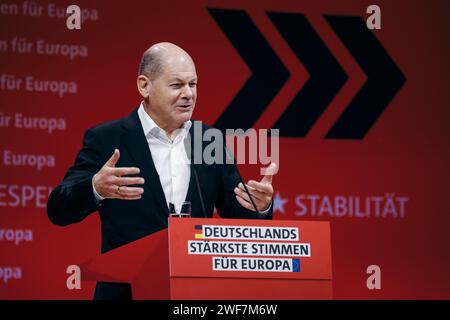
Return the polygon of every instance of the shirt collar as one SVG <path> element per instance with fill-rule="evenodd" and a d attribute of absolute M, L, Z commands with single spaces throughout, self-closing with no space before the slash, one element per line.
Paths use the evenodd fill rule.
<path fill-rule="evenodd" d="M 164 130 L 158 126 L 150 116 L 145 110 L 143 101 L 142 101 L 138 110 L 138 116 L 141 122 L 143 128 L 144 134 L 147 138 L 149 134 L 150 134 L 156 137 L 160 137 L 168 138 Z M 191 119 L 182 124 L 181 131 L 179 134 L 185 137 L 189 131 L 192 124 Z"/>

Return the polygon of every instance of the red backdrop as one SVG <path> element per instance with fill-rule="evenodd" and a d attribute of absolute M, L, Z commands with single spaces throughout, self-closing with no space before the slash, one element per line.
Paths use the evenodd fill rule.
<path fill-rule="evenodd" d="M 66 266 L 80 262 L 100 251 L 100 226 L 97 214 L 93 214 L 81 223 L 62 228 L 51 224 L 46 216 L 45 203 L 50 189 L 59 183 L 80 148 L 83 131 L 101 122 L 125 116 L 141 102 L 135 82 L 138 65 L 142 52 L 152 44 L 161 41 L 174 42 L 188 51 L 195 60 L 199 78 L 198 99 L 194 117 L 213 125 L 227 108 L 252 74 L 251 70 L 208 9 L 231 9 L 245 11 L 289 73 L 289 78 L 269 101 L 252 127 L 271 128 L 309 79 L 308 62 L 297 58 L 294 51 L 268 16 L 266 12 L 299 13 L 305 16 L 343 70 L 348 78 L 304 136 L 282 137 L 280 143 L 280 170 L 274 181 L 277 197 L 274 219 L 330 220 L 331 224 L 334 289 L 334 297 L 339 299 L 450 298 L 450 253 L 448 185 L 449 141 L 449 21 L 446 17 L 450 7 L 446 1 L 376 1 L 381 9 L 382 30 L 370 31 L 394 62 L 406 80 L 381 114 L 362 138 L 326 139 L 327 133 L 360 90 L 367 78 L 366 73 L 327 19 L 326 15 L 367 18 L 366 9 L 372 1 L 195 1 L 77 1 L 76 5 L 90 10 L 88 19 L 82 23 L 81 30 L 67 30 L 65 18 L 53 18 L 55 7 L 65 9 L 69 1 L 6 1 L 0 5 L 0 122 L 0 299 L 92 299 L 94 283 L 83 281 L 81 290 L 67 290 L 66 285 Z M 43 43 L 74 45 L 81 53 L 71 58 L 64 49 L 58 54 L 43 54 L 38 47 Z M 381 290 L 368 290 L 366 268 L 373 263 L 381 268 Z M 244 178 L 258 178 L 259 166 L 241 165 Z M 54 81 L 42 92 L 32 79 Z M 36 11 L 23 11 L 24 6 L 31 8 L 42 6 L 41 16 L 28 15 Z M 27 161 L 12 163 L 12 155 L 26 155 Z M 18 37 L 33 45 L 29 49 L 19 45 Z M 36 159 L 45 159 L 46 165 L 39 168 L 35 165 Z M 32 128 L 25 127 L 25 119 L 34 118 Z M 11 269 L 18 279 L 5 279 Z M 58 127 L 50 131 L 48 124 L 56 121 Z M 392 80 L 379 69 L 381 79 Z M 68 86 L 68 92 L 54 92 Z M 248 111 L 241 109 L 242 117 Z"/>

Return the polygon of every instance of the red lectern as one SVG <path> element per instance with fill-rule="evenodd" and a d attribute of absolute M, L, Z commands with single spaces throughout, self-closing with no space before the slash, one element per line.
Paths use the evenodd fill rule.
<path fill-rule="evenodd" d="M 94 258 L 82 265 L 82 278 L 100 281 L 127 282 L 132 283 L 133 299 L 328 299 L 332 299 L 332 284 L 330 230 L 329 222 L 310 221 L 176 218 L 169 218 L 169 228 L 153 234 Z"/>

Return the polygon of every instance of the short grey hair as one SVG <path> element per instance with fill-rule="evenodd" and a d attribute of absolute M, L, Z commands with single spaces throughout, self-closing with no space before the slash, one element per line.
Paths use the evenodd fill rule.
<path fill-rule="evenodd" d="M 144 52 L 139 65 L 138 75 L 143 75 L 149 77 L 152 81 L 159 76 L 162 72 L 163 67 L 162 63 L 161 52 L 153 50 L 148 50 Z"/>

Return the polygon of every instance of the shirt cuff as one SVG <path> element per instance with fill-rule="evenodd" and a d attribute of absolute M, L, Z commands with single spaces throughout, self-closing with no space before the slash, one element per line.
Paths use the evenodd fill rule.
<path fill-rule="evenodd" d="M 263 211 L 259 211 L 260 214 L 267 214 L 270 210 L 270 208 L 271 210 L 273 199 L 267 209 Z"/>
<path fill-rule="evenodd" d="M 94 186 L 93 179 L 92 177 L 92 187 L 94 196 L 96 203 L 97 204 L 104 200 L 105 198 L 100 195 L 96 190 Z"/>

